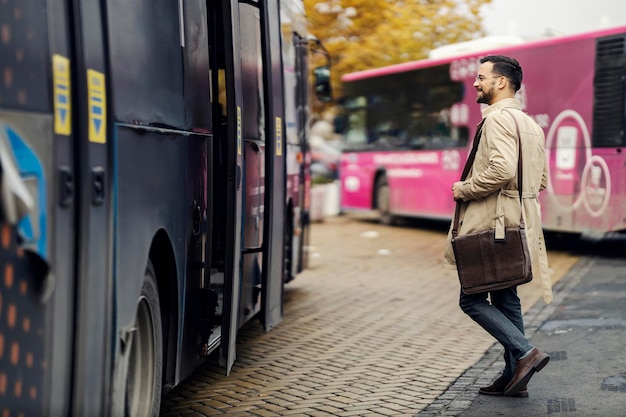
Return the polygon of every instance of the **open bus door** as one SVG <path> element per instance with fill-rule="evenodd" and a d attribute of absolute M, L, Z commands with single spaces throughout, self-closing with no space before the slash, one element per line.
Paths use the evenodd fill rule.
<path fill-rule="evenodd" d="M 280 322 L 282 315 L 283 266 L 284 248 L 285 177 L 284 144 L 282 139 L 283 125 L 282 70 L 279 27 L 267 24 L 270 12 L 275 22 L 278 18 L 278 4 L 274 2 L 253 3 L 243 0 L 223 3 L 225 90 L 226 95 L 227 143 L 225 151 L 227 156 L 226 177 L 226 228 L 224 240 L 224 287 L 221 336 L 221 359 L 228 375 L 235 359 L 237 330 L 259 311 L 264 325 L 268 330 Z M 214 215 L 220 222 L 220 209 L 216 207 Z"/>
<path fill-rule="evenodd" d="M 225 139 L 227 144 L 222 149 L 226 154 L 225 211 L 215 208 L 216 225 L 223 221 L 219 219 L 221 213 L 226 217 L 224 239 L 224 278 L 220 354 L 220 359 L 228 376 L 236 357 L 236 338 L 238 330 L 239 304 L 242 270 L 241 264 L 242 254 L 242 212 L 243 196 L 242 187 L 244 162 L 243 157 L 242 112 L 242 71 L 239 56 L 235 51 L 240 51 L 239 24 L 239 2 L 224 0 L 221 3 L 223 30 L 213 41 L 223 40 L 223 53 L 225 72 L 225 91 L 227 99 Z"/>
<path fill-rule="evenodd" d="M 268 24 L 279 20 L 278 2 L 266 1 L 261 20 L 264 78 L 265 89 L 266 127 L 265 192 L 264 211 L 263 260 L 261 295 L 261 319 L 266 331 L 270 330 L 282 320 L 283 312 L 284 265 L 285 247 L 284 242 L 286 187 L 286 170 L 284 133 L 283 87 L 280 30 L 280 26 Z"/>

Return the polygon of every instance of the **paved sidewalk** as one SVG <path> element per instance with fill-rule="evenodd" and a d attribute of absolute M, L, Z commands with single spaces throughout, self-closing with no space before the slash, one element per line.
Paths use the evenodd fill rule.
<path fill-rule="evenodd" d="M 446 227 L 415 224 L 404 227 L 387 227 L 366 218 L 338 216 L 312 226 L 311 266 L 285 287 L 285 314 L 283 322 L 267 334 L 256 321 L 248 323 L 239 333 L 237 343 L 237 359 L 229 377 L 214 361 L 210 361 L 165 397 L 161 416 L 363 416 L 412 417 L 432 404 L 445 399 L 450 387 L 490 349 L 494 340 L 458 308 L 459 283 L 455 273 L 441 268 L 441 257 L 446 235 Z M 579 257 L 561 252 L 552 252 L 549 257 L 556 281 L 565 274 Z M 525 311 L 537 302 L 541 293 L 539 283 L 532 282 L 519 289 Z"/>
<path fill-rule="evenodd" d="M 498 377 L 504 366 L 502 358 L 503 349 L 497 342 L 474 366 L 470 368 L 441 396 L 417 416 L 449 416 L 472 417 L 499 416 L 528 417 L 549 416 L 626 417 L 626 356 L 623 351 L 626 340 L 626 255 L 624 238 L 605 242 L 594 250 L 595 254 L 580 260 L 556 287 L 554 302 L 549 306 L 538 302 L 525 315 L 527 334 L 531 335 L 531 342 L 551 356 L 551 360 L 545 368 L 534 376 L 529 385 L 530 398 L 519 398 L 484 396 L 477 393 L 479 387 L 488 385 Z"/>

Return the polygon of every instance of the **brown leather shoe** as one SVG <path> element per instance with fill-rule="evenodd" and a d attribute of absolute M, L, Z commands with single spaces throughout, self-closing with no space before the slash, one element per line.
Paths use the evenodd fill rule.
<path fill-rule="evenodd" d="M 533 348 L 529 355 L 517 362 L 515 372 L 513 379 L 509 382 L 504 391 L 504 395 L 511 396 L 520 391 L 525 387 L 526 387 L 529 381 L 535 372 L 539 372 L 549 362 L 550 356 L 536 348 Z"/>
<path fill-rule="evenodd" d="M 489 386 L 487 387 L 482 387 L 479 389 L 479 393 L 484 395 L 501 396 L 505 396 L 504 391 L 508 381 L 503 379 L 503 377 L 500 377 Z M 528 390 L 524 387 L 516 393 L 510 396 L 516 397 L 525 398 L 529 396 Z"/>

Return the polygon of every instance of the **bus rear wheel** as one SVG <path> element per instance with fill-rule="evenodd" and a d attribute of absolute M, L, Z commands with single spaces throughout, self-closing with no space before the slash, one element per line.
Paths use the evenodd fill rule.
<path fill-rule="evenodd" d="M 147 267 L 140 297 L 138 301 L 134 332 L 131 343 L 126 388 L 126 415 L 136 417 L 157 417 L 160 412 L 162 378 L 162 333 L 160 305 L 155 273 L 150 261 Z"/>
<path fill-rule="evenodd" d="M 377 181 L 376 186 L 376 206 L 379 215 L 379 219 L 382 224 L 388 225 L 392 225 L 394 222 L 394 216 L 390 212 L 390 195 L 388 183 L 386 176 L 382 175 Z"/>

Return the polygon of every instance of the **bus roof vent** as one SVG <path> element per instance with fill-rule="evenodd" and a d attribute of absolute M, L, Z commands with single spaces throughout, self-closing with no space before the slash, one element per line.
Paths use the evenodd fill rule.
<path fill-rule="evenodd" d="M 429 59 L 436 59 L 452 57 L 478 52 L 482 52 L 496 50 L 505 47 L 517 45 L 525 43 L 523 38 L 515 36 L 498 36 L 494 35 L 468 41 L 445 45 L 434 49 L 429 52 Z"/>
<path fill-rule="evenodd" d="M 626 128 L 626 114 L 625 110 L 626 100 L 626 35 L 598 38 L 596 49 L 596 67 L 594 81 L 593 134 L 593 146 L 604 147 L 613 147 L 626 146 L 626 139 L 624 135 Z"/>
<path fill-rule="evenodd" d="M 598 39 L 597 48 L 597 58 L 623 57 L 625 52 L 625 37 L 623 35 L 615 37 L 603 38 Z"/>

